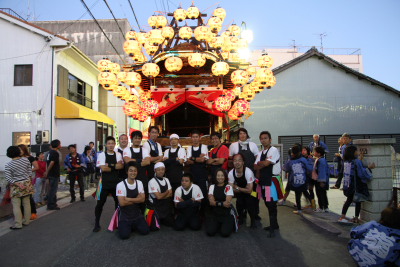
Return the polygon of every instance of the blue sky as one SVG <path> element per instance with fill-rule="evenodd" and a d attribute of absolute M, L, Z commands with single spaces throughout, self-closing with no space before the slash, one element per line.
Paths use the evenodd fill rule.
<path fill-rule="evenodd" d="M 320 39 L 319 34 L 327 33 L 323 40 L 324 48 L 359 48 L 363 57 L 364 69 L 365 74 L 386 84 L 400 90 L 400 69 L 398 65 L 400 61 L 399 49 L 400 45 L 400 1 L 396 0 L 337 0 L 333 1 L 317 0 L 282 0 L 278 1 L 256 0 L 241 1 L 235 0 L 227 0 L 215 1 L 203 0 L 194 2 L 200 9 L 209 15 L 218 5 L 226 9 L 228 15 L 223 24 L 246 22 L 248 28 L 254 30 L 254 41 L 249 48 L 260 49 L 268 47 L 288 47 L 292 45 L 294 39 L 297 46 L 320 46 Z M 11 8 L 25 18 L 40 20 L 64 20 L 91 19 L 80 0 L 0 0 L 0 8 Z M 131 0 L 141 26 L 148 26 L 147 20 L 156 10 L 173 12 L 180 4 L 186 9 L 191 5 L 192 1 L 158 0 Z M 132 26 L 137 26 L 127 0 L 107 0 L 117 18 L 128 18 Z M 112 18 L 103 0 L 85 0 L 86 4 L 90 7 L 95 17 L 99 19 Z"/>

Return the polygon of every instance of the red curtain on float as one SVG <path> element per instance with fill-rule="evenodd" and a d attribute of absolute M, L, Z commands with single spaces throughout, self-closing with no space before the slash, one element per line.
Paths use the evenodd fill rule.
<path fill-rule="evenodd" d="M 194 91 L 187 91 L 183 90 L 181 91 L 176 91 L 168 92 L 164 91 L 152 92 L 152 96 L 159 104 L 159 112 L 154 117 L 158 117 L 163 115 L 173 110 L 178 107 L 183 103 L 187 102 L 200 109 L 211 114 L 217 116 L 222 117 L 225 115 L 214 108 L 214 100 L 221 95 L 222 91 L 220 90 L 214 90 L 200 91 L 202 90 Z"/>

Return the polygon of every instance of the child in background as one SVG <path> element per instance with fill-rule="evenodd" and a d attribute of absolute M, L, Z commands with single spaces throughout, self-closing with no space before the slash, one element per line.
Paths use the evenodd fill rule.
<path fill-rule="evenodd" d="M 35 192 L 34 199 L 35 203 L 39 203 L 44 204 L 43 201 L 43 197 L 45 196 L 46 182 L 46 178 L 42 177 L 47 168 L 44 155 L 44 152 L 40 152 L 37 157 L 38 170 L 36 170 L 34 182 L 35 188 Z"/>
<path fill-rule="evenodd" d="M 324 158 L 325 152 L 322 147 L 316 147 L 313 154 L 316 158 L 314 165 L 314 167 L 312 179 L 317 180 L 316 187 L 316 191 L 318 199 L 319 209 L 316 209 L 315 212 L 329 212 L 328 204 L 329 205 L 327 194 L 327 190 L 329 190 L 329 168 L 326 159 Z"/>
<path fill-rule="evenodd" d="M 348 248 L 349 252 L 358 265 L 359 266 L 400 266 L 400 210 L 395 207 L 388 207 L 382 211 L 380 222 L 371 221 L 360 226 L 358 226 L 352 229 L 350 234 L 352 239 L 349 241 Z"/>

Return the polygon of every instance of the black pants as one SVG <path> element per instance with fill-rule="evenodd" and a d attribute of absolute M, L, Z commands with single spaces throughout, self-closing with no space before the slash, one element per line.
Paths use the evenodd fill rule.
<path fill-rule="evenodd" d="M 339 188 L 340 188 L 342 179 L 343 177 L 343 173 L 339 173 L 338 176 L 337 180 L 335 184 L 336 187 Z"/>
<path fill-rule="evenodd" d="M 237 200 L 236 201 L 236 209 L 239 217 L 239 221 L 241 225 L 242 224 L 245 217 L 246 211 L 248 212 L 251 220 L 254 221 L 255 219 L 256 211 L 257 199 L 253 197 L 250 194 L 240 193 L 236 195 Z"/>
<path fill-rule="evenodd" d="M 36 214 L 37 212 L 36 207 L 36 203 L 35 203 L 33 198 L 31 194 L 30 197 L 30 202 L 31 210 L 31 214 Z M 21 211 L 23 215 L 24 213 L 24 209 L 22 204 L 22 200 L 21 203 Z"/>
<path fill-rule="evenodd" d="M 122 239 L 128 239 L 130 236 L 133 230 L 136 230 L 139 234 L 143 235 L 147 235 L 148 234 L 150 230 L 143 216 L 133 221 L 120 221 L 118 225 L 118 229 L 119 237 Z"/>
<path fill-rule="evenodd" d="M 318 182 L 316 185 L 316 193 L 318 198 L 318 202 L 320 209 L 328 209 L 329 204 L 327 196 L 327 191 L 325 185 L 323 186 L 320 185 L 323 183 Z M 325 184 L 324 182 L 323 184 Z"/>
<path fill-rule="evenodd" d="M 342 210 L 342 214 L 345 216 L 348 210 L 348 209 L 353 201 L 354 193 L 352 195 L 348 196 L 346 201 L 343 206 Z M 355 205 L 355 217 L 359 217 L 361 209 L 361 202 L 356 202 Z"/>
<path fill-rule="evenodd" d="M 233 232 L 234 226 L 234 220 L 233 218 L 230 214 L 226 216 L 218 216 L 212 215 L 206 218 L 205 226 L 207 235 L 212 236 L 214 236 L 220 229 L 221 236 L 226 237 L 231 236 L 229 235 Z"/>
<path fill-rule="evenodd" d="M 50 176 L 48 177 L 49 183 L 49 190 L 47 194 L 47 208 L 50 209 L 57 207 L 57 192 L 58 188 L 59 176 L 55 177 L 50 177 Z"/>
<path fill-rule="evenodd" d="M 117 209 L 118 205 L 118 200 L 116 196 L 116 189 L 115 187 L 113 188 L 102 188 L 100 195 L 100 200 L 97 201 L 97 204 L 95 208 L 95 219 L 96 225 L 99 225 L 100 218 L 103 210 L 103 207 L 107 200 L 107 196 L 111 193 L 115 203 L 115 209 Z"/>
<path fill-rule="evenodd" d="M 198 213 L 191 216 L 187 216 L 184 214 L 178 214 L 175 220 L 174 225 L 174 229 L 178 231 L 182 231 L 183 230 L 188 226 L 193 230 L 199 230 L 201 227 L 201 220 L 199 214 L 200 213 Z"/>
<path fill-rule="evenodd" d="M 71 195 L 71 199 L 75 199 L 75 190 L 74 188 L 75 184 L 75 180 L 78 180 L 79 190 L 81 200 L 84 199 L 84 189 L 83 174 L 80 172 L 71 172 L 68 176 L 69 181 L 70 185 L 70 189 L 69 190 Z"/>
<path fill-rule="evenodd" d="M 269 215 L 270 223 L 270 227 L 274 229 L 279 229 L 279 227 L 277 219 L 277 202 L 275 201 L 265 201 L 265 190 L 261 190 L 262 192 L 262 197 L 264 200 L 265 206 L 267 207 Z"/>

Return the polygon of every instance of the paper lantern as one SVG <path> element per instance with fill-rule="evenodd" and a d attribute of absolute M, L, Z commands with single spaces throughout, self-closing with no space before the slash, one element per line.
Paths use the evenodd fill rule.
<path fill-rule="evenodd" d="M 189 7 L 187 11 L 187 18 L 194 20 L 195 19 L 199 17 L 200 13 L 199 9 L 195 6 L 192 4 L 193 5 Z"/>
<path fill-rule="evenodd" d="M 161 15 L 157 16 L 156 26 L 157 28 L 161 28 L 165 27 L 168 23 L 168 21 L 166 17 Z"/>
<path fill-rule="evenodd" d="M 269 81 L 268 80 L 266 84 L 267 88 L 267 89 L 271 89 L 270 88 L 276 85 L 276 77 L 274 76 L 272 76 Z"/>
<path fill-rule="evenodd" d="M 110 72 L 103 72 L 98 75 L 98 80 L 101 85 L 106 88 L 112 85 L 114 85 L 118 84 L 118 82 L 117 78 L 115 74 Z"/>
<path fill-rule="evenodd" d="M 142 69 L 142 73 L 147 77 L 151 78 L 155 77 L 159 74 L 160 70 L 159 66 L 155 63 L 147 63 L 143 65 Z"/>
<path fill-rule="evenodd" d="M 247 72 L 243 70 L 235 70 L 231 75 L 231 80 L 233 84 L 237 86 L 241 86 L 247 83 L 249 79 L 249 76 Z"/>
<path fill-rule="evenodd" d="M 112 91 L 116 89 L 118 85 L 117 86 L 118 82 L 117 84 L 113 84 L 107 87 L 103 86 L 101 87 L 104 89 L 110 91 Z"/>
<path fill-rule="evenodd" d="M 139 112 L 137 114 L 136 119 L 142 122 L 146 121 L 148 118 L 148 114 L 145 114 L 147 113 L 143 110 L 139 110 Z"/>
<path fill-rule="evenodd" d="M 121 68 L 119 64 L 117 63 L 113 63 L 113 62 L 109 64 L 110 66 L 110 71 L 115 74 L 118 74 L 121 70 Z"/>
<path fill-rule="evenodd" d="M 131 60 L 137 61 L 135 62 L 141 63 L 146 61 L 146 59 L 145 55 L 141 52 L 134 54 L 131 58 L 133 59 Z"/>
<path fill-rule="evenodd" d="M 224 44 L 224 38 L 219 36 L 217 37 L 213 37 L 210 42 L 210 45 L 215 48 L 221 48 Z"/>
<path fill-rule="evenodd" d="M 253 87 L 252 87 L 248 84 L 246 84 L 243 88 L 243 92 L 241 94 L 241 98 L 243 98 L 248 101 L 252 101 L 250 100 L 254 99 L 255 95 L 255 91 Z"/>
<path fill-rule="evenodd" d="M 144 46 L 146 43 L 149 36 L 149 34 L 145 32 L 137 32 L 136 37 L 136 39 L 141 46 Z"/>
<path fill-rule="evenodd" d="M 262 85 L 265 85 L 270 79 L 273 75 L 272 71 L 270 69 L 266 68 L 261 68 L 257 70 L 256 77 L 257 81 Z"/>
<path fill-rule="evenodd" d="M 130 86 L 135 87 L 140 85 L 142 81 L 142 78 L 140 74 L 134 71 L 129 71 L 131 72 L 126 72 L 126 74 L 125 83 L 129 85 Z"/>
<path fill-rule="evenodd" d="M 170 72 L 176 72 L 181 70 L 183 66 L 183 62 L 181 58 L 177 57 L 170 57 L 165 60 L 165 68 Z"/>
<path fill-rule="evenodd" d="M 229 58 L 230 52 L 221 52 L 221 55 L 224 60 L 228 60 Z"/>
<path fill-rule="evenodd" d="M 135 40 L 128 40 L 124 42 L 123 49 L 127 55 L 128 54 L 131 57 L 135 54 L 140 52 L 141 51 L 141 47 L 139 42 Z"/>
<path fill-rule="evenodd" d="M 123 71 L 118 73 L 117 74 L 117 79 L 121 82 L 125 83 L 125 81 L 127 76 L 127 72 Z"/>
<path fill-rule="evenodd" d="M 174 36 L 174 29 L 172 27 L 168 26 L 162 28 L 162 36 L 166 39 L 168 40 L 173 38 Z"/>
<path fill-rule="evenodd" d="M 191 54 L 188 59 L 189 65 L 195 68 L 197 68 L 201 67 L 205 65 L 206 61 L 205 57 L 200 53 L 196 52 Z"/>
<path fill-rule="evenodd" d="M 259 81 L 254 81 L 250 83 L 249 86 L 254 92 L 256 94 L 257 94 L 263 91 L 264 89 L 264 87 L 259 88 L 261 87 L 260 86 L 258 82 Z"/>
<path fill-rule="evenodd" d="M 229 71 L 229 67 L 228 63 L 224 62 L 215 62 L 212 66 L 212 71 L 213 75 L 217 76 L 221 76 L 226 75 Z"/>
<path fill-rule="evenodd" d="M 232 120 L 238 120 L 239 118 L 236 106 L 234 104 L 228 112 L 228 117 Z"/>
<path fill-rule="evenodd" d="M 128 40 L 136 40 L 137 36 L 137 35 L 136 31 L 132 30 L 130 31 L 128 31 L 125 35 L 125 39 Z"/>
<path fill-rule="evenodd" d="M 186 12 L 187 14 L 186 10 L 185 10 L 180 7 L 174 11 L 174 18 L 178 21 L 180 22 L 186 19 L 187 15 Z"/>
<path fill-rule="evenodd" d="M 117 88 L 116 87 L 113 91 L 113 95 L 119 98 L 120 98 L 126 94 L 128 92 L 129 92 L 126 87 L 125 87 L 122 85 L 118 85 Z"/>
<path fill-rule="evenodd" d="M 151 98 L 150 99 L 144 102 L 143 102 L 142 106 L 142 110 L 147 114 L 150 116 L 153 116 L 157 114 L 159 110 L 159 106 L 157 101 Z"/>
<path fill-rule="evenodd" d="M 223 95 L 215 99 L 214 103 L 215 109 L 221 112 L 225 112 L 229 110 L 231 106 L 231 101 Z"/>
<path fill-rule="evenodd" d="M 221 30 L 222 26 L 222 22 L 221 18 L 220 18 L 216 16 L 212 16 L 208 21 L 208 23 L 207 23 L 211 30 L 212 31 L 217 32 Z"/>
<path fill-rule="evenodd" d="M 233 24 L 227 29 L 229 30 L 231 35 L 235 36 L 239 36 L 241 32 L 241 30 L 239 26 L 235 24 Z"/>
<path fill-rule="evenodd" d="M 236 51 L 237 51 L 239 46 L 239 38 L 235 36 L 229 36 L 231 37 L 226 37 L 224 40 L 225 44 L 226 45 L 222 47 L 223 51 L 231 52 Z"/>
<path fill-rule="evenodd" d="M 264 68 L 268 68 L 272 67 L 272 66 L 274 62 L 274 60 L 268 55 L 262 55 L 258 60 L 258 64 L 259 66 Z"/>
<path fill-rule="evenodd" d="M 207 41 L 211 40 L 211 31 L 209 27 L 205 26 L 200 26 L 195 28 L 194 34 L 195 38 L 199 41 Z"/>
<path fill-rule="evenodd" d="M 162 30 L 160 29 L 154 29 L 150 31 L 150 35 L 148 39 L 148 41 L 151 45 L 156 46 L 157 46 L 163 42 L 164 38 L 162 35 Z"/>
<path fill-rule="evenodd" d="M 140 107 L 137 103 L 131 102 L 130 103 L 126 103 L 123 107 L 123 110 L 126 115 L 131 116 L 136 118 L 136 116 L 140 109 Z"/>
<path fill-rule="evenodd" d="M 225 89 L 223 91 L 223 95 L 225 95 L 225 96 L 229 101 L 233 101 L 236 97 L 235 92 L 233 90 L 229 90 Z"/>
<path fill-rule="evenodd" d="M 151 91 L 143 91 L 140 93 L 140 97 L 139 98 L 141 102 L 145 102 L 149 100 L 150 98 L 151 100 Z"/>
<path fill-rule="evenodd" d="M 98 61 L 97 66 L 99 71 L 102 72 L 110 71 L 110 66 L 109 64 L 113 63 L 109 60 L 107 59 L 103 59 Z"/>
<path fill-rule="evenodd" d="M 254 76 L 256 74 L 257 70 L 258 69 L 254 66 L 251 66 L 246 69 L 247 73 L 251 76 Z"/>
<path fill-rule="evenodd" d="M 193 32 L 191 28 L 187 26 L 186 26 L 179 28 L 179 37 L 182 39 L 187 40 L 191 38 L 193 34 Z"/>
<path fill-rule="evenodd" d="M 146 53 L 149 55 L 153 55 L 158 49 L 159 48 L 158 45 L 156 46 L 149 42 L 146 42 L 145 47 Z"/>
<path fill-rule="evenodd" d="M 222 21 L 224 20 L 226 16 L 226 12 L 225 9 L 224 9 L 220 7 L 218 7 L 218 8 L 214 10 L 213 15 L 214 16 L 219 17 Z"/>
<path fill-rule="evenodd" d="M 221 37 L 230 37 L 231 35 L 230 31 L 228 30 L 225 31 L 221 33 Z"/>
<path fill-rule="evenodd" d="M 250 103 L 247 101 L 243 99 L 240 99 L 236 101 L 234 105 L 236 106 L 238 115 L 239 117 L 246 113 L 250 108 Z"/>

